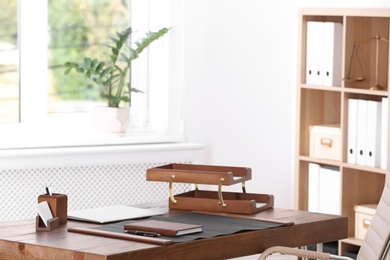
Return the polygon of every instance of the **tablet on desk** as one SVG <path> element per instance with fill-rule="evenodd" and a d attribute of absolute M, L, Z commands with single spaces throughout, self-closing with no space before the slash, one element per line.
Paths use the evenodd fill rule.
<path fill-rule="evenodd" d="M 167 212 L 163 209 L 147 209 L 129 206 L 121 205 L 111 206 L 105 207 L 88 209 L 69 211 L 68 214 L 68 219 L 90 222 L 103 224 L 107 223 L 120 221 L 130 219 L 134 219 L 147 217 L 157 215 L 161 215 Z"/>

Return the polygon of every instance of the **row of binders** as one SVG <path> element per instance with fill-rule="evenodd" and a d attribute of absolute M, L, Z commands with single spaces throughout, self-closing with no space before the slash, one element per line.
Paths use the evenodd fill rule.
<path fill-rule="evenodd" d="M 308 21 L 307 24 L 306 53 L 306 84 L 310 85 L 331 86 L 341 86 L 342 56 L 342 45 L 343 27 L 341 23 Z"/>
<path fill-rule="evenodd" d="M 347 155 L 347 163 L 375 167 L 386 169 L 387 161 L 387 155 L 388 109 L 388 98 L 383 97 L 381 102 L 379 101 L 348 98 L 348 133 L 347 146 L 348 150 Z"/>
<path fill-rule="evenodd" d="M 308 178 L 309 182 L 308 187 L 308 211 L 321 213 L 328 214 L 332 214 L 341 215 L 341 176 L 339 168 L 334 166 L 321 166 L 317 164 L 313 163 L 309 163 L 308 168 Z"/>

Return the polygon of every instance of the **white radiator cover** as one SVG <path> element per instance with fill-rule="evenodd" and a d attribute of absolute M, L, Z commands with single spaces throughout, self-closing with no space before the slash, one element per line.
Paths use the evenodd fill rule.
<path fill-rule="evenodd" d="M 170 163 L 204 163 L 204 150 L 202 145 L 185 143 L 175 143 L 173 144 L 139 145 L 92 147 L 64 148 L 18 150 L 0 150 L 0 221 L 7 221 L 32 218 L 36 215 L 35 206 L 37 202 L 37 197 L 45 192 L 45 185 L 50 185 L 53 192 L 68 194 L 68 210 L 90 208 L 121 204 L 126 205 L 149 202 L 168 201 L 168 183 L 152 182 L 146 182 L 146 169 Z M 173 184 L 174 193 L 180 193 L 192 189 L 191 184 Z"/>

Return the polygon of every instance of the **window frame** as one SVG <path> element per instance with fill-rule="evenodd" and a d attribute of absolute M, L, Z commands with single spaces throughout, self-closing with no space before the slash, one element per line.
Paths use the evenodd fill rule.
<path fill-rule="evenodd" d="M 20 123 L 0 124 L 0 149 L 48 147 L 112 145 L 150 143 L 177 142 L 184 141 L 184 112 L 183 108 L 184 56 L 184 3 L 179 0 L 130 0 L 130 11 L 143 3 L 143 12 L 148 14 L 142 29 L 153 30 L 163 27 L 158 19 L 153 19 L 153 13 L 161 10 L 161 3 L 169 4 L 166 8 L 168 15 L 163 18 L 165 23 L 169 23 L 170 31 L 165 37 L 163 44 L 168 45 L 168 53 L 163 54 L 164 61 L 168 62 L 168 69 L 164 71 L 164 77 L 166 81 L 163 87 L 157 87 L 158 82 L 154 82 L 150 78 L 150 73 L 157 69 L 152 66 L 144 65 L 139 69 L 132 70 L 133 77 L 140 82 L 147 82 L 149 94 L 149 126 L 141 128 L 133 127 L 124 134 L 105 134 L 94 131 L 89 118 L 89 113 L 82 113 L 51 115 L 47 113 L 47 83 L 48 71 L 47 46 L 48 40 L 47 1 L 37 0 L 18 0 L 19 16 L 18 22 L 19 34 L 19 54 L 20 114 Z M 153 54 L 154 49 L 151 45 L 149 53 Z M 161 108 L 156 104 L 163 100 Z M 152 58 L 147 56 L 146 61 Z M 132 25 L 137 26 L 133 21 Z"/>

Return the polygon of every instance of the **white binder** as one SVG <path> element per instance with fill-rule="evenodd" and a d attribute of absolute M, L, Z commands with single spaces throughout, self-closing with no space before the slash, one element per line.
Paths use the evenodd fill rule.
<path fill-rule="evenodd" d="M 325 166 L 321 167 L 320 165 L 313 163 L 309 163 L 308 168 L 309 187 L 308 188 L 308 211 L 313 212 L 317 212 L 329 214 L 334 214 L 341 215 L 341 175 L 338 167 L 330 166 Z"/>
<path fill-rule="evenodd" d="M 342 45 L 343 31 L 343 27 L 341 23 L 325 22 L 324 25 L 324 35 L 323 39 L 324 43 L 323 48 L 323 53 L 322 78 L 322 85 L 327 86 L 341 86 L 342 58 Z"/>
<path fill-rule="evenodd" d="M 317 164 L 313 163 L 309 163 L 308 166 L 308 211 L 313 212 L 319 212 L 319 187 L 320 181 L 319 176 L 320 166 Z"/>
<path fill-rule="evenodd" d="M 382 98 L 382 102 L 381 123 L 381 159 L 380 161 L 382 170 L 383 169 L 387 169 L 387 155 L 388 149 L 387 145 L 388 139 L 388 98 Z"/>
<path fill-rule="evenodd" d="M 306 55 L 306 85 L 322 85 L 322 77 L 321 73 L 323 61 L 323 51 L 324 23 L 322 22 L 309 21 L 307 22 Z"/>
<path fill-rule="evenodd" d="M 363 100 L 359 99 L 358 102 L 358 107 L 357 138 L 357 153 L 356 164 L 361 165 L 366 165 L 366 147 L 367 125 L 367 100 Z"/>
<path fill-rule="evenodd" d="M 380 140 L 381 134 L 381 102 L 369 100 L 367 102 L 367 123 L 366 142 L 366 146 L 367 152 L 365 153 L 366 157 L 366 165 L 372 167 L 380 167 L 380 152 L 381 144 Z"/>
<path fill-rule="evenodd" d="M 356 99 L 348 99 L 348 119 L 347 140 L 347 162 L 351 164 L 356 164 L 357 154 L 357 130 L 358 124 L 357 126 L 358 116 L 358 100 Z"/>
<path fill-rule="evenodd" d="M 321 213 L 341 215 L 341 176 L 339 168 L 331 166 L 320 167 L 320 173 L 319 202 L 319 212 Z"/>

